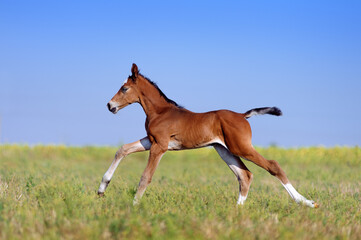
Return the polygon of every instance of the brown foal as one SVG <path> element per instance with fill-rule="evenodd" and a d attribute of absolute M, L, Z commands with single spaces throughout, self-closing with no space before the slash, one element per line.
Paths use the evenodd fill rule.
<path fill-rule="evenodd" d="M 150 150 L 148 163 L 141 177 L 133 203 L 138 203 L 150 182 L 163 154 L 168 150 L 178 150 L 200 148 L 212 145 L 236 176 L 239 182 L 239 195 L 237 204 L 244 204 L 252 181 L 252 174 L 245 165 L 240 158 L 248 160 L 265 169 L 272 175 L 279 179 L 289 194 L 297 203 L 301 203 L 311 207 L 318 207 L 317 203 L 307 199 L 297 192 L 288 179 L 285 173 L 276 161 L 266 159 L 255 150 L 251 142 L 252 135 L 250 125 L 246 119 L 254 115 L 264 114 L 281 115 L 281 111 L 277 107 L 267 108 L 258 108 L 250 110 L 245 113 L 238 113 L 227 110 L 221 110 L 202 113 L 195 113 L 177 105 L 174 101 L 168 99 L 156 85 L 139 73 L 137 65 L 133 64 L 131 70 L 132 75 L 128 77 L 120 89 L 107 105 L 109 110 L 115 114 L 121 109 L 136 102 L 141 105 L 146 115 L 145 125 L 147 137 L 133 143 L 123 145 L 116 153 L 113 162 L 103 177 L 98 192 L 102 197 L 121 159 L 132 153 Z"/>

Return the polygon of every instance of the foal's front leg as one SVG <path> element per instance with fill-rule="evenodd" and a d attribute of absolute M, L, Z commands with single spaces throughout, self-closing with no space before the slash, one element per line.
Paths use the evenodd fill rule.
<path fill-rule="evenodd" d="M 146 167 L 141 177 L 139 184 L 133 203 L 134 205 L 138 204 L 144 193 L 147 187 L 151 182 L 155 171 L 163 155 L 167 150 L 167 147 L 161 147 L 161 145 L 156 143 L 153 143 L 150 149 L 150 153 L 148 162 Z"/>
<path fill-rule="evenodd" d="M 117 167 L 123 158 L 128 155 L 135 152 L 139 152 L 149 150 L 151 146 L 151 144 L 148 137 L 146 137 L 142 139 L 135 142 L 123 145 L 116 153 L 113 161 L 106 173 L 104 175 L 98 190 L 98 194 L 99 196 L 103 196 L 106 189 L 108 185 L 111 180 L 114 173 Z"/>

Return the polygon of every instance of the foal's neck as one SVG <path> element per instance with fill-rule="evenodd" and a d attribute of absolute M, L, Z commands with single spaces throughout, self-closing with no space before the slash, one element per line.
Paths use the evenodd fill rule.
<path fill-rule="evenodd" d="M 157 88 L 147 80 L 143 77 L 138 84 L 138 88 L 140 93 L 139 100 L 140 98 L 140 103 L 148 119 L 152 118 L 154 116 L 161 114 L 165 110 L 170 107 L 172 107 L 172 104 L 166 101 L 166 99 L 162 96 Z"/>

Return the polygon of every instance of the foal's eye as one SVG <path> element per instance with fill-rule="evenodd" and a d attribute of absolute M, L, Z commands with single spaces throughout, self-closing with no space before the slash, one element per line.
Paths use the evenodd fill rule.
<path fill-rule="evenodd" d="M 123 87 L 121 89 L 122 93 L 125 93 L 128 89 L 129 88 Z"/>

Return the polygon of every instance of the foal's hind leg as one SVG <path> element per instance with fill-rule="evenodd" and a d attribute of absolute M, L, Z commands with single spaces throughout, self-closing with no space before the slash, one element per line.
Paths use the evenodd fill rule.
<path fill-rule="evenodd" d="M 248 151 L 243 151 L 243 153 L 241 157 L 246 159 L 265 169 L 266 170 L 272 175 L 276 177 L 280 180 L 282 184 L 289 194 L 297 203 L 301 203 L 313 208 L 317 208 L 318 204 L 311 200 L 306 199 L 306 198 L 296 191 L 296 190 L 289 181 L 285 173 L 277 162 L 273 160 L 267 160 L 261 155 L 252 147 L 247 148 Z"/>
<path fill-rule="evenodd" d="M 239 195 L 237 203 L 238 205 L 241 204 L 243 205 L 247 197 L 248 193 L 252 180 L 252 174 L 244 164 L 239 157 L 234 156 L 228 149 L 221 145 L 215 143 L 214 147 L 217 152 L 220 156 L 226 163 L 236 176 L 238 181 L 239 181 Z"/>
<path fill-rule="evenodd" d="M 104 175 L 98 190 L 98 194 L 99 196 L 103 196 L 106 189 L 117 167 L 123 158 L 128 155 L 135 152 L 139 152 L 149 150 L 151 146 L 151 144 L 147 136 L 144 138 L 135 142 L 123 145 L 116 153 L 113 161 L 106 173 Z"/>

